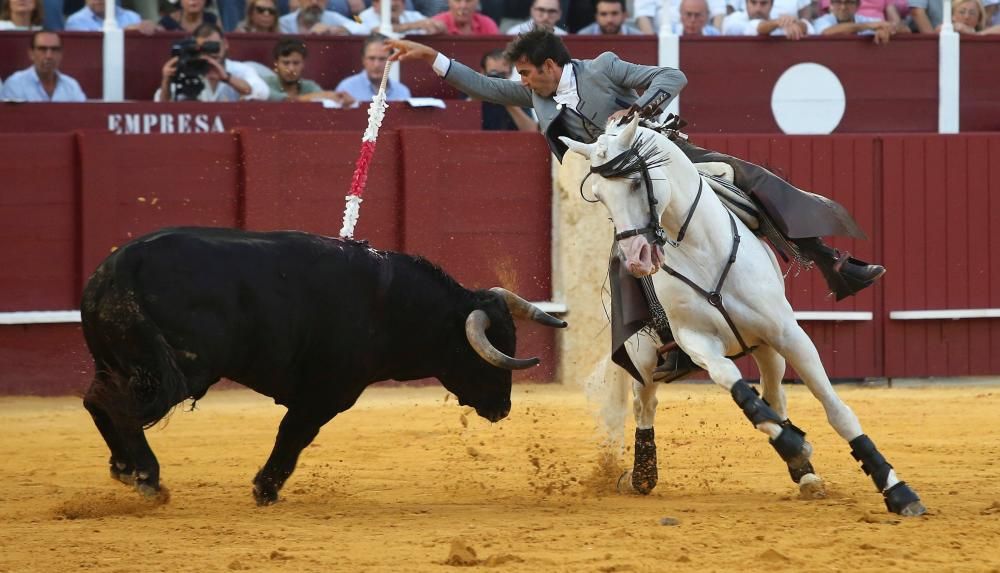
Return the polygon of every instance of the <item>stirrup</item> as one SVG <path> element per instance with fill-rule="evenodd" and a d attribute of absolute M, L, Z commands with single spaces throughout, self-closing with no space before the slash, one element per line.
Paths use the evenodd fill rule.
<path fill-rule="evenodd" d="M 658 348 L 657 352 L 663 357 L 663 363 L 657 366 L 652 375 L 653 381 L 661 383 L 670 383 L 702 369 L 679 347 L 676 342 L 672 341 Z"/>

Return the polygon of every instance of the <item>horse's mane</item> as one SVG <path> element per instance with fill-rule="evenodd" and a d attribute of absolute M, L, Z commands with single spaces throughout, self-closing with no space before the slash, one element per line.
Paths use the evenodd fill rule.
<path fill-rule="evenodd" d="M 655 135 L 645 138 L 641 135 L 636 136 L 628 149 L 601 165 L 591 167 L 590 172 L 606 178 L 615 177 L 628 177 L 642 172 L 644 166 L 647 170 L 670 164 L 670 159 L 667 153 L 656 145 Z"/>

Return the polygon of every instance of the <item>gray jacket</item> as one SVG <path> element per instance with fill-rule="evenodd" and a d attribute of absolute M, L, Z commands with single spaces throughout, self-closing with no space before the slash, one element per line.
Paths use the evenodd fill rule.
<path fill-rule="evenodd" d="M 576 75 L 576 83 L 580 102 L 576 111 L 593 124 L 599 132 L 603 130 L 609 116 L 636 103 L 641 108 L 651 107 L 661 111 L 688 82 L 681 71 L 671 68 L 639 65 L 623 61 L 611 52 L 605 52 L 592 60 L 570 60 Z M 550 147 L 560 161 L 568 148 L 558 139 L 558 135 L 569 135 L 578 140 L 591 141 L 597 137 L 587 137 L 586 133 L 566 132 L 566 126 L 573 122 L 556 121 L 563 109 L 552 97 L 541 97 L 519 83 L 507 80 L 487 77 L 452 59 L 449 70 L 444 79 L 453 86 L 474 98 L 505 105 L 534 108 L 538 118 L 541 132 L 545 135 Z M 645 90 L 641 98 L 637 93 L 637 89 Z"/>

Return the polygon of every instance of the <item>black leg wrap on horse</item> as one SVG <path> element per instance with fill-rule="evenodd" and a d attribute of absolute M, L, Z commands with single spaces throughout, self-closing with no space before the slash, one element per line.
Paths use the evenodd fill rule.
<path fill-rule="evenodd" d="M 638 493 L 647 494 L 654 488 L 658 480 L 657 461 L 654 428 L 642 429 L 637 428 L 635 432 L 635 440 L 634 461 L 632 477 L 632 486 Z"/>
<path fill-rule="evenodd" d="M 885 492 L 889 473 L 892 467 L 878 451 L 871 439 L 866 435 L 863 434 L 848 442 L 852 449 L 851 453 L 854 458 L 861 463 L 861 467 L 865 473 L 871 477 L 879 492 Z"/>
<path fill-rule="evenodd" d="M 798 483 L 793 468 L 799 469 L 808 464 L 808 459 L 810 452 L 806 445 L 805 434 L 806 433 L 787 420 L 781 423 L 782 431 L 776 438 L 770 440 L 771 444 L 780 456 L 788 465 L 790 473 L 794 481 Z M 810 465 L 810 471 L 802 473 L 812 473 Z"/>
<path fill-rule="evenodd" d="M 739 380 L 733 386 L 731 390 L 731 394 L 734 400 L 740 407 L 746 416 L 751 422 L 755 426 L 765 422 L 781 423 L 781 420 L 777 413 L 761 399 L 756 389 L 752 387 L 743 380 Z"/>
<path fill-rule="evenodd" d="M 896 484 L 884 492 L 884 500 L 887 508 L 891 513 L 901 514 L 910 504 L 921 501 L 919 497 L 905 482 L 901 481 Z"/>

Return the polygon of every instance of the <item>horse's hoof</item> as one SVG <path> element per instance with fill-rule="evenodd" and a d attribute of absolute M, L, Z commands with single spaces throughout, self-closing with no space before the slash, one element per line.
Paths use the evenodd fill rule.
<path fill-rule="evenodd" d="M 643 495 L 647 495 L 655 488 L 656 480 L 649 477 L 641 477 L 633 472 L 631 483 L 633 490 L 638 493 Z"/>
<path fill-rule="evenodd" d="M 625 470 L 618 479 L 616 486 L 617 491 L 622 494 L 632 493 L 635 491 L 632 484 L 632 470 Z"/>
<path fill-rule="evenodd" d="M 901 481 L 884 492 L 885 503 L 889 511 L 897 514 L 910 517 L 923 515 L 926 511 L 918 496 L 906 483 Z"/>
<path fill-rule="evenodd" d="M 827 497 L 827 493 L 825 487 L 825 482 L 817 475 L 813 473 L 807 473 L 802 477 L 798 483 L 799 487 L 799 495 L 800 499 L 808 500 L 817 499 L 823 499 Z"/>

